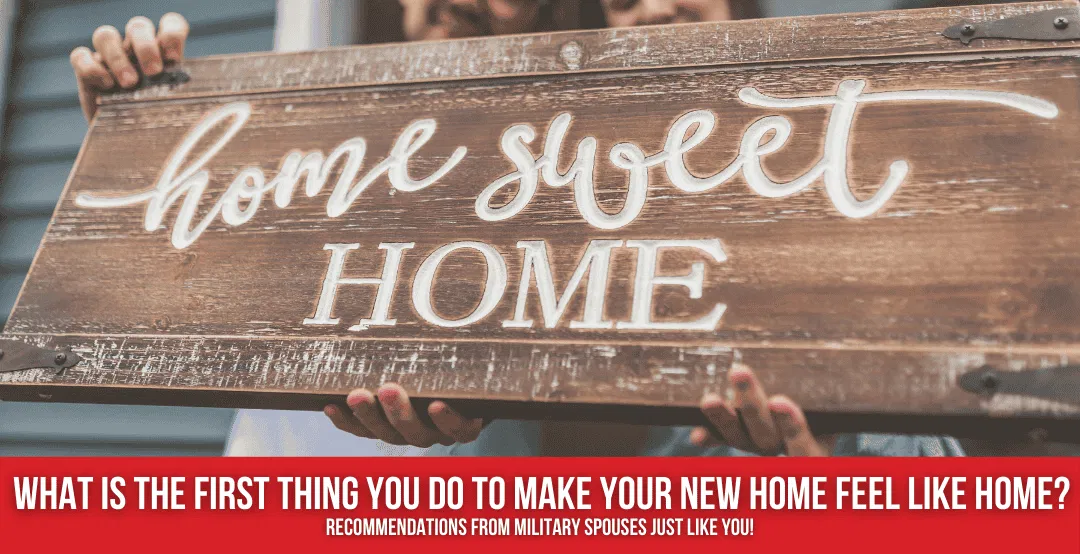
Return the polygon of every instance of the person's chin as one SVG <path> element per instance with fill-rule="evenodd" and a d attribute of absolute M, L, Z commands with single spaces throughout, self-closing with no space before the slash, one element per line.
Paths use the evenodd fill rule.
<path fill-rule="evenodd" d="M 491 34 L 489 28 L 480 21 L 481 16 L 468 13 L 454 13 L 448 10 L 441 13 L 439 19 L 439 24 L 434 28 L 446 31 L 446 36 L 443 38 L 451 38 L 455 39 L 482 36 Z"/>
<path fill-rule="evenodd" d="M 425 41 L 444 40 L 452 38 L 458 38 L 452 36 L 449 28 L 442 26 L 429 26 L 420 31 L 407 34 L 406 39 L 411 42 L 420 41 Z"/>
<path fill-rule="evenodd" d="M 534 32 L 537 30 L 539 23 L 539 9 L 538 4 L 534 4 L 528 12 L 522 12 L 511 18 L 505 19 L 494 18 L 491 22 L 492 31 L 495 35 L 518 34 Z"/>

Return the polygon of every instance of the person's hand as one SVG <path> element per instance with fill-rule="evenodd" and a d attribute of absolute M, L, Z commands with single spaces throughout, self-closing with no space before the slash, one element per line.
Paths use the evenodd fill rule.
<path fill-rule="evenodd" d="M 695 428 L 691 433 L 690 439 L 695 445 L 704 447 L 724 443 L 744 451 L 767 455 L 774 455 L 786 452 L 788 456 L 828 456 L 832 449 L 832 439 L 815 437 L 809 428 L 801 408 L 790 399 L 781 395 L 768 397 L 760 382 L 749 368 L 741 364 L 735 364 L 729 372 L 728 379 L 734 390 L 733 400 L 729 403 L 715 393 L 706 394 L 701 403 L 701 409 L 720 436 L 703 427 Z"/>
<path fill-rule="evenodd" d="M 437 443 L 445 445 L 471 442 L 478 437 L 484 426 L 483 419 L 468 419 L 459 414 L 442 401 L 433 401 L 428 408 L 428 413 L 435 427 L 428 426 L 419 418 L 403 388 L 395 384 L 385 384 L 380 387 L 375 395 L 364 389 L 357 389 L 348 394 L 346 402 L 351 411 L 344 410 L 335 405 L 325 406 L 324 412 L 337 428 L 360 437 L 377 439 L 396 445 L 408 444 L 425 448 Z"/>
<path fill-rule="evenodd" d="M 168 13 L 161 17 L 157 30 L 150 19 L 140 16 L 131 18 L 126 25 L 124 35 L 111 25 L 99 26 L 92 35 L 93 51 L 83 46 L 75 48 L 69 56 L 78 84 L 80 103 L 87 119 L 92 118 L 97 108 L 97 98 L 100 93 L 118 85 L 126 90 L 132 88 L 139 83 L 139 68 L 147 77 L 162 73 L 165 64 L 178 62 L 182 59 L 189 26 L 185 18 L 177 13 Z"/>

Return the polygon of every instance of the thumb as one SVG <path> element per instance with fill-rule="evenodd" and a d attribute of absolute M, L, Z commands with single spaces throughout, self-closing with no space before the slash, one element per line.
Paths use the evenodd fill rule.
<path fill-rule="evenodd" d="M 777 427 L 780 431 L 788 456 L 828 456 L 831 452 L 831 443 L 835 441 L 835 436 L 827 444 L 815 437 L 810 430 L 804 414 L 799 406 L 788 397 L 780 395 L 772 397 L 769 401 L 769 408 Z"/>

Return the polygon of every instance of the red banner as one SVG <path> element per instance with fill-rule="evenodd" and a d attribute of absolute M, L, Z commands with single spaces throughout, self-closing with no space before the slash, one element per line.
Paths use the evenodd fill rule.
<path fill-rule="evenodd" d="M 804 552 L 928 552 L 1011 551 L 1080 552 L 1080 501 L 1072 487 L 1080 476 L 1080 459 L 727 458 L 603 459 L 398 458 L 0 458 L 0 544 L 4 552 L 79 551 L 221 551 L 401 548 L 435 547 L 441 551 L 542 550 L 564 552 L 613 548 L 623 551 L 661 551 L 665 548 L 794 548 Z"/>

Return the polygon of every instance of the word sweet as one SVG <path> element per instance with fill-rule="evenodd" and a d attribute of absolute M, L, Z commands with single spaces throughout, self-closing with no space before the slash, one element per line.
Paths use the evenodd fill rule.
<path fill-rule="evenodd" d="M 1053 103 L 1014 93 L 967 90 L 924 90 L 864 93 L 865 80 L 846 80 L 839 83 L 837 95 L 786 99 L 770 97 L 751 87 L 742 89 L 739 96 L 744 103 L 769 108 L 794 108 L 826 105 L 832 108 L 825 139 L 824 153 L 818 163 L 803 175 L 787 183 L 776 183 L 765 175 L 759 159 L 784 147 L 792 132 L 791 120 L 781 116 L 769 116 L 757 120 L 743 133 L 739 155 L 727 167 L 708 177 L 697 178 L 685 166 L 684 155 L 707 139 L 715 127 L 716 115 L 708 110 L 694 110 L 680 117 L 668 131 L 664 150 L 647 157 L 638 146 L 629 142 L 617 144 L 609 150 L 609 162 L 629 173 L 627 195 L 622 209 L 616 214 L 605 213 L 596 203 L 593 189 L 597 143 L 594 137 L 583 138 L 578 144 L 576 157 L 567 173 L 558 173 L 560 149 L 571 121 L 571 114 L 561 113 L 549 126 L 542 156 L 536 159 L 526 145 L 535 139 L 535 130 L 529 125 L 513 125 L 502 134 L 501 147 L 507 157 L 517 166 L 517 170 L 491 183 L 476 199 L 475 208 L 477 215 L 487 221 L 505 220 L 523 210 L 537 190 L 539 178 L 550 186 L 560 187 L 573 182 L 575 204 L 582 217 L 592 226 L 602 229 L 618 229 L 630 223 L 639 215 L 646 201 L 650 167 L 663 164 L 669 181 L 684 192 L 704 192 L 725 183 L 741 171 L 751 189 L 762 197 L 777 198 L 799 193 L 823 176 L 827 195 L 839 213 L 851 218 L 862 218 L 875 213 L 894 195 L 909 171 L 908 162 L 901 160 L 892 163 L 887 180 L 869 200 L 859 201 L 851 191 L 847 175 L 847 160 L 852 125 L 858 104 L 895 101 L 961 101 L 994 103 L 1018 109 L 1045 118 L 1055 118 L 1059 111 Z M 518 182 L 518 192 L 513 200 L 498 208 L 490 207 L 491 198 L 504 187 L 513 182 Z M 762 143 L 771 132 L 773 137 Z"/>

